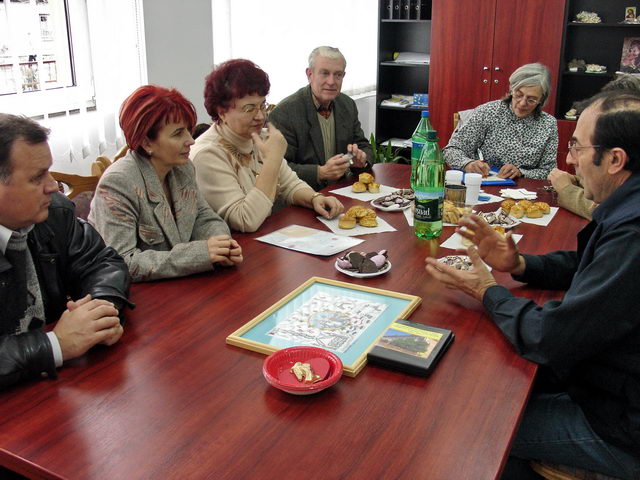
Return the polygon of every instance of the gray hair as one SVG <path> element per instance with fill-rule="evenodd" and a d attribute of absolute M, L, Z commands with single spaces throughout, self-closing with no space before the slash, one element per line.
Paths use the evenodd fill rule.
<path fill-rule="evenodd" d="M 327 46 L 321 46 L 314 49 L 310 54 L 308 60 L 309 69 L 313 70 L 316 57 L 320 56 L 332 59 L 337 59 L 341 60 L 344 64 L 344 68 L 346 69 L 346 63 L 347 63 L 345 58 L 338 48 Z"/>
<path fill-rule="evenodd" d="M 620 90 L 629 90 L 637 92 L 640 92 L 640 79 L 636 75 L 626 74 L 622 74 L 616 78 L 605 85 L 601 90 L 603 92 L 607 91 Z"/>
<path fill-rule="evenodd" d="M 506 98 L 511 101 L 511 92 L 515 91 L 523 87 L 537 86 L 541 88 L 542 93 L 542 97 L 536 109 L 538 112 L 546 103 L 550 94 L 551 86 L 551 78 L 548 69 L 543 65 L 539 63 L 532 63 L 523 65 L 514 71 L 509 78 L 510 91 Z"/>
<path fill-rule="evenodd" d="M 12 172 L 12 168 L 10 156 L 13 145 L 16 140 L 22 139 L 32 145 L 42 143 L 47 141 L 50 130 L 44 127 L 27 117 L 0 113 L 0 183 L 8 184 Z"/>

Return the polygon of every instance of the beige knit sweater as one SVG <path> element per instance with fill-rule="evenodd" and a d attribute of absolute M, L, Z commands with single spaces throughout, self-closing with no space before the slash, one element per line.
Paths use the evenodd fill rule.
<path fill-rule="evenodd" d="M 195 145 L 191 149 L 190 157 L 196 169 L 196 178 L 198 186 L 209 204 L 226 222 L 234 230 L 242 232 L 252 232 L 257 230 L 272 211 L 273 203 L 255 184 L 262 167 L 261 155 L 254 147 L 253 141 L 240 136 L 224 125 L 213 124 L 209 129 L 196 139 Z M 294 193 L 303 188 L 311 188 L 294 173 L 283 158 L 280 169 L 276 197 L 288 205 L 292 205 Z"/>

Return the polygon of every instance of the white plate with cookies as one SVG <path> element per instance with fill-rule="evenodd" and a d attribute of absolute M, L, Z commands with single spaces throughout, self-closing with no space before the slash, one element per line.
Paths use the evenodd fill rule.
<path fill-rule="evenodd" d="M 368 278 L 378 276 L 387 273 L 391 268 L 391 264 L 388 260 L 383 267 L 376 272 L 370 273 L 360 273 L 356 271 L 352 270 L 345 269 L 340 267 L 336 260 L 335 266 L 336 270 L 349 276 L 356 278 Z"/>

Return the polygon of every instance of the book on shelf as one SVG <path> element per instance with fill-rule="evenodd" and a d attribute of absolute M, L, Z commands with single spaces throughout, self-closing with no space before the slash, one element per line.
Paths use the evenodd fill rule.
<path fill-rule="evenodd" d="M 368 363 L 397 370 L 417 376 L 427 376 L 431 373 L 438 361 L 456 337 L 451 330 L 434 327 L 406 320 L 396 320 L 383 334 L 367 355 Z"/>
<path fill-rule="evenodd" d="M 381 101 L 381 106 L 384 106 L 398 108 L 405 108 L 411 105 L 413 101 L 413 96 L 407 95 L 396 94 L 392 94 L 390 98 Z"/>

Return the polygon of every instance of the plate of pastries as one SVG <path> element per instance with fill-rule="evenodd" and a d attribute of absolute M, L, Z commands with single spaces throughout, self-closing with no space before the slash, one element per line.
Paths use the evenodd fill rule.
<path fill-rule="evenodd" d="M 371 174 L 366 172 L 359 174 L 358 181 L 354 182 L 352 186 L 352 191 L 355 193 L 363 193 L 367 192 L 372 193 L 380 193 L 380 184 L 375 182 L 375 177 Z"/>
<path fill-rule="evenodd" d="M 415 198 L 415 192 L 411 189 L 399 189 L 388 195 L 382 196 L 371 201 L 371 205 L 376 208 L 385 211 L 393 212 L 394 211 L 401 211 L 410 207 Z"/>
<path fill-rule="evenodd" d="M 530 200 L 525 200 L 515 201 L 511 199 L 507 199 L 501 203 L 501 211 L 512 217 L 518 219 L 525 217 L 528 218 L 539 218 L 550 213 L 550 207 L 548 203 L 544 202 L 534 202 Z"/>
<path fill-rule="evenodd" d="M 338 222 L 339 229 L 350 229 L 354 228 L 358 225 L 371 228 L 378 226 L 377 215 L 373 209 L 360 206 L 353 206 L 347 210 L 344 214 L 339 217 Z"/>

